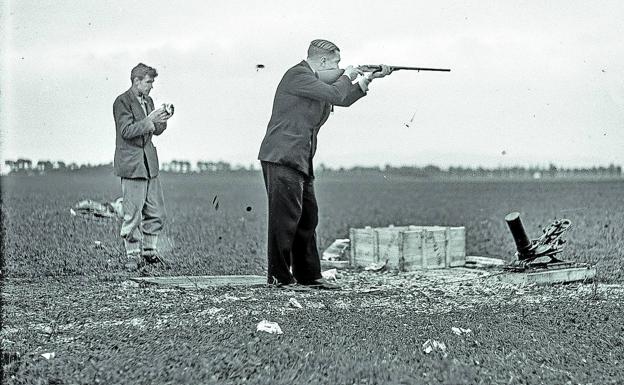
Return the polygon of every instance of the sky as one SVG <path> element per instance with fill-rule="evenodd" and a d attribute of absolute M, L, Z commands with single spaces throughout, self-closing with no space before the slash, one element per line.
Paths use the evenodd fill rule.
<path fill-rule="evenodd" d="M 321 130 L 315 163 L 335 167 L 400 165 L 477 166 L 535 166 L 586 167 L 624 163 L 624 1 L 505 1 L 373 1 L 343 2 L 320 0 L 312 2 L 276 1 L 94 1 L 0 0 L 1 55 L 0 82 L 0 147 L 2 161 L 19 158 L 98 164 L 112 162 L 116 138 L 111 105 L 115 98 L 130 87 L 129 70 L 142 61 L 160 72 L 151 94 L 156 104 L 173 103 L 177 109 L 164 134 L 154 139 L 162 163 L 175 159 L 221 161 L 247 166 L 254 163 L 270 116 L 275 89 L 285 71 L 305 58 L 309 41 L 320 37 L 335 42 L 341 50 L 341 66 L 365 64 L 450 68 L 451 72 L 398 72 L 372 83 L 368 95 L 347 109 L 338 107 Z"/>

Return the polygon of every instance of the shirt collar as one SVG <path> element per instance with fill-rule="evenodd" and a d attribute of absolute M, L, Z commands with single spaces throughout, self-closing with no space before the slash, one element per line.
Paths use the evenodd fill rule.
<path fill-rule="evenodd" d="M 145 95 L 139 95 L 138 91 L 135 91 L 135 89 L 131 88 L 131 93 L 142 103 L 146 100 L 144 96 Z"/>

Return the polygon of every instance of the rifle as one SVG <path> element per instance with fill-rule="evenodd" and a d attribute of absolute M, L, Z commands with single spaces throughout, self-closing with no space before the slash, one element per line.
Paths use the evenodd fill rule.
<path fill-rule="evenodd" d="M 333 84 L 338 78 L 344 74 L 344 69 L 334 69 L 330 70 L 318 71 L 319 79 L 323 81 L 328 84 Z M 389 66 L 394 71 L 402 70 L 427 71 L 434 71 L 449 72 L 452 70 L 448 69 L 431 68 L 417 67 L 395 66 Z M 368 72 L 372 73 L 381 71 L 382 69 L 381 65 L 361 65 L 356 68 L 364 72 Z"/>

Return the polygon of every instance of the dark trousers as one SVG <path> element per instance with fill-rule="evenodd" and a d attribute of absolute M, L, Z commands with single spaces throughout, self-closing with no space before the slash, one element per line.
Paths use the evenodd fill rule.
<path fill-rule="evenodd" d="M 288 284 L 295 282 L 306 284 L 321 277 L 320 260 L 316 243 L 316 235 L 315 230 L 318 223 L 318 208 L 314 190 L 313 179 L 292 168 L 275 163 L 262 161 L 263 174 L 268 197 L 268 283 Z"/>

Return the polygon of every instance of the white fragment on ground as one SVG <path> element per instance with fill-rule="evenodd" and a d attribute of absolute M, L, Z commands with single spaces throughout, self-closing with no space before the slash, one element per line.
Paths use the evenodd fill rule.
<path fill-rule="evenodd" d="M 333 268 L 334 269 L 327 270 L 322 272 L 321 274 L 324 279 L 329 280 L 337 280 L 337 269 Z"/>
<path fill-rule="evenodd" d="M 320 302 L 310 301 L 306 301 L 306 306 L 307 308 L 316 309 L 321 309 L 326 307 L 324 303 Z"/>
<path fill-rule="evenodd" d="M 125 280 L 127 281 L 122 281 L 120 285 L 122 289 L 135 288 L 141 287 L 139 286 L 141 285 L 137 282 L 130 280 Z"/>
<path fill-rule="evenodd" d="M 455 327 L 452 327 L 451 329 L 453 333 L 457 335 L 468 334 L 472 332 L 472 330 L 471 329 L 467 329 Z"/>
<path fill-rule="evenodd" d="M 383 262 L 373 263 L 369 264 L 371 265 L 366 266 L 364 270 L 367 271 L 371 271 L 378 272 L 383 270 L 386 268 L 388 261 L 388 259 L 387 259 L 382 263 Z"/>
<path fill-rule="evenodd" d="M 136 327 L 142 327 L 144 323 L 143 319 L 141 318 L 132 318 L 129 323 L 133 326 Z"/>
<path fill-rule="evenodd" d="M 75 216 L 76 216 L 76 212 L 71 208 L 70 209 L 70 215 Z"/>
<path fill-rule="evenodd" d="M 350 239 L 337 239 L 323 252 L 322 257 L 323 260 L 333 261 L 342 260 L 349 249 Z"/>
<path fill-rule="evenodd" d="M 278 323 L 265 320 L 262 320 L 262 321 L 258 323 L 256 331 L 263 331 L 272 334 L 283 334 L 283 333 Z"/>
<path fill-rule="evenodd" d="M 290 306 L 296 308 L 301 309 L 304 307 L 294 298 L 290 298 L 289 300 L 289 304 Z"/>
<path fill-rule="evenodd" d="M 49 360 L 55 357 L 55 353 L 54 352 L 51 352 L 47 353 L 42 353 L 41 356 L 48 360 Z"/>
<path fill-rule="evenodd" d="M 425 354 L 429 354 L 434 351 L 441 352 L 445 358 L 447 354 L 446 351 L 446 346 L 444 342 L 439 341 L 431 339 L 429 339 L 423 344 L 422 348 Z"/>

